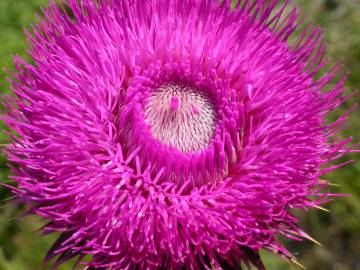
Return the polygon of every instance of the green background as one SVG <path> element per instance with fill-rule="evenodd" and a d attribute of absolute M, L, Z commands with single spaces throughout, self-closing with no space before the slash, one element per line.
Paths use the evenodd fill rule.
<path fill-rule="evenodd" d="M 301 243 L 285 241 L 287 246 L 308 269 L 319 270 L 360 270 L 360 154 L 349 154 L 348 158 L 356 160 L 353 164 L 347 166 L 328 176 L 331 181 L 342 186 L 332 188 L 332 191 L 340 193 L 351 193 L 351 197 L 338 198 L 326 207 L 331 213 L 313 210 L 308 213 L 298 213 L 302 224 L 310 235 L 323 244 L 319 246 L 307 241 Z M 308 17 L 312 21 L 326 29 L 325 36 L 328 46 L 328 53 L 335 62 L 344 62 L 345 70 L 350 70 L 351 74 L 347 84 L 349 91 L 360 90 L 360 0 L 297 0 L 298 5 Z M 55 236 L 42 236 L 38 230 L 45 222 L 36 217 L 22 217 L 25 208 L 11 203 L 11 195 L 7 190 L 0 188 L 0 270 L 32 270 L 41 268 L 42 260 Z M 35 12 L 40 12 L 40 6 L 45 6 L 48 0 L 0 0 L 0 66 L 12 69 L 12 55 L 17 54 L 29 60 L 24 50 L 27 46 L 23 32 L 23 27 L 29 29 L 32 23 L 36 22 Z M 263 252 L 266 265 L 270 270 L 297 269 L 274 255 Z M 360 112 L 355 109 L 350 118 L 351 125 L 348 130 L 342 133 L 344 137 L 352 134 L 355 141 L 359 142 Z M 0 180 L 8 183 L 8 171 L 6 167 L 6 158 L 2 156 L 0 162 Z M 5 79 L 7 75 L 5 71 L 0 70 L 0 90 L 7 93 L 9 86 Z M 359 94 L 352 102 L 344 104 L 337 114 L 343 112 L 355 102 L 359 102 Z M 4 135 L 0 133 L 0 143 L 5 143 L 6 139 Z M 71 264 L 65 264 L 60 269 L 71 269 Z"/>

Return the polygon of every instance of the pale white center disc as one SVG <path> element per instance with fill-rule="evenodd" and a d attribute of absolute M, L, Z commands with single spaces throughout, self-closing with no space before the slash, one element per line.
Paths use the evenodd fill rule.
<path fill-rule="evenodd" d="M 206 148 L 212 140 L 215 132 L 216 115 L 214 106 L 209 97 L 202 93 L 190 87 L 177 85 L 168 84 L 163 86 L 151 93 L 145 108 L 145 120 L 149 125 L 154 138 L 169 146 L 173 147 L 184 153 L 193 152 L 198 152 Z"/>

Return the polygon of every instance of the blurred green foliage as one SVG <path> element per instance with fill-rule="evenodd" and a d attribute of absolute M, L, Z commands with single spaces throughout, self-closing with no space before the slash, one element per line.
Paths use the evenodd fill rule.
<path fill-rule="evenodd" d="M 360 270 L 360 156 L 355 154 L 349 154 L 350 158 L 355 160 L 355 162 L 329 175 L 328 179 L 342 187 L 332 189 L 333 192 L 353 194 L 352 196 L 341 198 L 326 206 L 330 211 L 329 213 L 312 210 L 308 213 L 297 213 L 307 232 L 324 245 L 318 246 L 310 242 L 297 243 L 293 242 L 286 242 L 287 247 L 296 255 L 301 263 L 311 270 Z M 328 45 L 328 53 L 334 61 L 344 63 L 346 69 L 352 71 L 346 86 L 351 90 L 360 89 L 360 0 L 295 0 L 312 21 L 326 29 L 325 38 Z M 11 202 L 11 193 L 4 189 L 0 189 L 0 270 L 29 270 L 40 269 L 43 259 L 55 236 L 42 236 L 38 231 L 45 222 L 36 217 L 23 217 L 24 207 Z M 11 55 L 17 54 L 30 61 L 24 50 L 27 46 L 23 32 L 23 27 L 30 29 L 31 24 L 36 22 L 35 13 L 40 13 L 40 6 L 47 5 L 47 0 L 0 0 L 0 66 L 13 70 L 12 59 Z M 262 253 L 269 270 L 297 269 L 274 255 L 264 252 Z M 359 142 L 360 118 L 360 113 L 357 109 L 350 116 L 350 127 L 342 133 L 344 137 L 353 135 L 355 142 Z M 8 170 L 6 166 L 6 159 L 3 155 L 0 159 L 0 176 L 2 182 L 8 182 Z M 0 70 L 0 92 L 9 92 L 9 85 L 5 79 L 7 72 Z M 337 114 L 344 112 L 355 102 L 359 102 L 359 94 L 353 101 L 344 104 Z M 0 143 L 6 143 L 5 134 L 0 134 Z M 61 267 L 62 270 L 71 269 L 71 262 Z"/>

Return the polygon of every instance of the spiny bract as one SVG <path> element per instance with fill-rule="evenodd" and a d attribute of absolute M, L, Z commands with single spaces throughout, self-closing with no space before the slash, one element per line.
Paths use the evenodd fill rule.
<path fill-rule="evenodd" d="M 58 257 L 54 267 L 77 255 L 86 269 L 203 269 L 240 268 L 242 264 L 264 270 L 258 251 L 264 248 L 293 261 L 292 256 L 276 238 L 281 234 L 293 239 L 311 238 L 297 226 L 297 219 L 290 213 L 290 209 L 316 207 L 331 197 L 321 176 L 338 167 L 328 163 L 348 151 L 346 144 L 350 141 L 333 139 L 345 122 L 346 115 L 331 124 L 324 118 L 344 101 L 344 79 L 329 86 L 339 72 L 338 66 L 328 68 L 320 28 L 304 27 L 295 39 L 293 34 L 302 24 L 303 19 L 289 1 L 282 4 L 277 0 L 240 0 L 232 6 L 230 1 L 200 0 L 68 0 L 63 3 L 51 3 L 44 11 L 45 17 L 27 34 L 31 47 L 29 51 L 34 65 L 15 57 L 17 72 L 13 74 L 12 87 L 15 96 L 7 97 L 4 121 L 14 132 L 8 150 L 9 159 L 13 165 L 13 179 L 19 185 L 11 187 L 21 200 L 29 205 L 29 211 L 48 220 L 43 232 L 62 232 L 61 236 L 51 249 L 46 260 Z M 317 76 L 323 68 L 327 69 L 323 76 Z M 87 254 L 91 259 L 82 261 Z"/>

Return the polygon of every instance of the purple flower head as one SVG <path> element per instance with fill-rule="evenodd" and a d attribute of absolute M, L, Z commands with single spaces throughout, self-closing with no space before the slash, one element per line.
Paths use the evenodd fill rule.
<path fill-rule="evenodd" d="M 278 0 L 240 0 L 231 8 L 231 1 L 199 0 L 80 0 L 69 0 L 62 4 L 52 3 L 44 12 L 45 16 L 28 35 L 33 66 L 16 57 L 17 72 L 12 82 L 15 97 L 7 97 L 5 122 L 16 134 L 8 148 L 9 159 L 13 164 L 13 178 L 18 184 L 14 191 L 22 201 L 28 204 L 31 212 L 49 220 L 43 232 L 62 232 L 61 236 L 51 249 L 46 259 L 57 257 L 56 265 L 76 256 L 88 269 L 208 269 L 239 268 L 241 264 L 264 270 L 258 252 L 263 248 L 290 260 L 294 258 L 276 238 L 280 235 L 299 240 L 311 238 L 297 226 L 297 218 L 291 214 L 291 209 L 317 207 L 331 197 L 321 176 L 338 167 L 328 163 L 349 151 L 346 145 L 350 139 L 342 141 L 335 138 L 347 118 L 343 116 L 331 124 L 326 121 L 326 116 L 344 101 L 344 79 L 332 84 L 338 73 L 338 67 L 329 67 L 322 41 L 322 32 L 319 28 L 305 27 L 296 38 L 293 34 L 301 25 L 303 20 L 289 2 L 280 5 Z M 91 255 L 91 262 L 82 262 L 85 255 Z"/>

